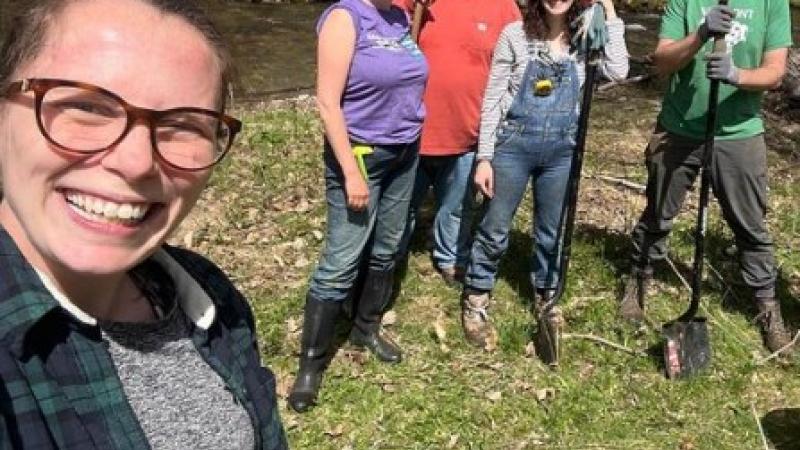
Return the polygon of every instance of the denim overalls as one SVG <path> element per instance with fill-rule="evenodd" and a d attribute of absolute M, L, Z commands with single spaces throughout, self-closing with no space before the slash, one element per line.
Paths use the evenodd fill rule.
<path fill-rule="evenodd" d="M 494 194 L 476 233 L 465 283 L 470 288 L 481 291 L 490 291 L 494 286 L 498 263 L 508 245 L 509 233 L 514 215 L 524 195 L 528 179 L 532 177 L 533 197 L 533 236 L 535 244 L 532 257 L 531 284 L 538 289 L 555 289 L 559 275 L 558 260 L 558 232 L 575 142 L 578 119 L 580 84 L 574 59 L 569 59 L 553 62 L 531 57 L 523 76 L 520 87 L 504 120 L 499 126 L 492 165 L 494 172 Z M 536 95 L 534 87 L 537 80 L 552 79 L 553 89 L 549 95 Z"/>

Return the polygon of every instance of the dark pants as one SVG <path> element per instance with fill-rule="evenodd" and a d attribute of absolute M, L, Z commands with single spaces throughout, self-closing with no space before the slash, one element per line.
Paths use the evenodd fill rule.
<path fill-rule="evenodd" d="M 745 283 L 755 291 L 756 297 L 773 297 L 776 274 L 773 243 L 765 224 L 767 201 L 766 147 L 762 134 L 754 137 L 734 140 L 719 140 L 715 142 L 710 171 L 712 190 L 721 207 L 724 218 L 733 231 L 739 252 L 742 275 Z M 664 259 L 667 253 L 666 239 L 673 225 L 673 219 L 679 213 L 687 192 L 699 173 L 704 142 L 673 134 L 657 127 L 647 148 L 646 161 L 648 180 L 646 192 L 647 204 L 643 213 L 632 233 L 635 247 L 633 255 L 634 270 L 649 270 L 651 261 Z"/>

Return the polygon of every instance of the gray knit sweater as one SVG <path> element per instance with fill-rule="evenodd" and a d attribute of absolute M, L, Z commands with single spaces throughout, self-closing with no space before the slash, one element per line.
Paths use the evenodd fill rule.
<path fill-rule="evenodd" d="M 527 64 L 532 57 L 536 57 L 536 49 L 548 45 L 544 41 L 529 41 L 526 37 L 521 20 L 507 25 L 500 34 L 494 51 L 492 63 L 482 106 L 478 153 L 478 159 L 492 160 L 498 125 L 506 114 L 519 88 Z M 624 22 L 618 17 L 607 21 L 609 39 L 603 60 L 599 67 L 601 74 L 612 80 L 620 80 L 626 78 L 629 67 L 629 58 L 624 38 Z M 585 67 L 581 56 L 573 53 L 565 57 L 576 59 L 578 75 L 582 86 L 585 76 Z"/>

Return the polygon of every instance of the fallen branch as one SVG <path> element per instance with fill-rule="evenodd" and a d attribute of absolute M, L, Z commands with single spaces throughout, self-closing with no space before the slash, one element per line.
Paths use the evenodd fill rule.
<path fill-rule="evenodd" d="M 764 358 L 758 360 L 754 363 L 758 366 L 764 365 L 771 360 L 776 358 L 782 354 L 786 350 L 790 348 L 795 345 L 800 337 L 800 331 L 798 331 L 790 342 L 771 354 Z"/>
<path fill-rule="evenodd" d="M 692 290 L 691 286 L 687 280 L 685 279 L 669 256 L 668 256 L 664 258 L 674 273 L 680 280 L 684 286 L 684 287 L 690 291 Z"/>
<path fill-rule="evenodd" d="M 756 422 L 758 427 L 759 433 L 761 437 L 763 445 L 765 450 L 770 450 L 769 444 L 765 435 L 763 427 L 759 418 L 756 410 L 755 405 L 752 401 L 750 404 L 751 408 L 751 411 Z"/>
<path fill-rule="evenodd" d="M 579 334 L 563 333 L 561 336 L 562 339 L 579 339 L 588 340 L 600 344 L 625 352 L 634 356 L 647 357 L 646 353 L 640 350 L 635 350 L 614 342 L 605 339 L 598 336 L 587 334 Z"/>
<path fill-rule="evenodd" d="M 597 89 L 598 92 L 602 92 L 612 88 L 616 86 L 632 84 L 646 80 L 652 77 L 648 74 L 630 77 L 623 80 L 615 81 L 611 81 L 601 85 Z"/>
<path fill-rule="evenodd" d="M 620 185 L 624 187 L 635 191 L 642 194 L 646 191 L 646 186 L 626 179 L 602 175 L 593 175 L 590 177 L 613 184 Z"/>

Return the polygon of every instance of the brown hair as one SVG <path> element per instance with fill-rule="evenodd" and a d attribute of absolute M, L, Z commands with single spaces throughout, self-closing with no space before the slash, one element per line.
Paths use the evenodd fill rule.
<path fill-rule="evenodd" d="M 55 20 L 68 4 L 72 2 L 90 0 L 32 0 L 12 21 L 7 35 L 0 50 L 0 92 L 13 81 L 11 78 L 17 70 L 37 57 Z M 205 38 L 217 57 L 220 71 L 220 90 L 219 94 L 220 104 L 224 104 L 229 85 L 232 81 L 234 70 L 229 50 L 222 37 L 204 10 L 194 0 L 138 0 L 153 7 L 162 13 L 180 17 L 194 28 Z"/>
<path fill-rule="evenodd" d="M 526 36 L 529 40 L 542 40 L 547 38 L 550 31 L 546 18 L 547 13 L 544 7 L 544 0 L 529 0 L 523 19 L 523 25 Z M 579 0 L 575 0 L 566 14 L 567 28 L 567 39 L 569 40 L 572 31 L 570 26 L 579 15 Z"/>

